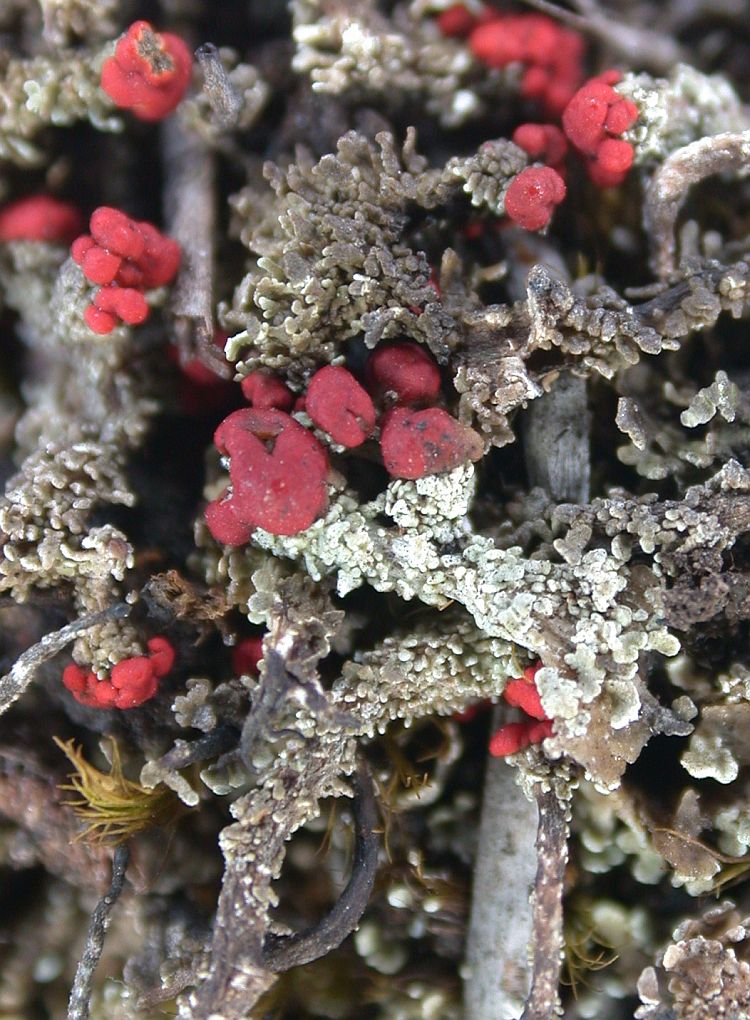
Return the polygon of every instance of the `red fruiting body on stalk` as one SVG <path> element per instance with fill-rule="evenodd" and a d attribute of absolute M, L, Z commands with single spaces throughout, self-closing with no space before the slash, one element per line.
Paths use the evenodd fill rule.
<path fill-rule="evenodd" d="M 192 54 L 182 39 L 170 33 L 157 33 L 147 21 L 139 21 L 132 24 L 117 43 L 114 56 L 105 61 L 101 73 L 101 87 L 118 107 L 130 110 L 137 117 L 145 121 L 158 121 L 171 114 L 181 100 L 189 84 L 192 64 Z"/>
<path fill-rule="evenodd" d="M 275 408 L 285 411 L 290 411 L 294 405 L 295 396 L 282 380 L 272 373 L 262 370 L 255 370 L 242 379 L 241 384 L 242 393 L 247 401 L 255 408 Z"/>
<path fill-rule="evenodd" d="M 138 707 L 153 697 L 158 689 L 157 680 L 167 674 L 174 664 L 174 649 L 167 639 L 159 636 L 148 640 L 149 656 L 136 656 L 122 660 L 113 667 L 109 679 L 99 679 L 94 672 L 87 672 L 73 662 L 63 670 L 63 684 L 73 695 L 78 702 L 88 707 L 128 709 Z"/>
<path fill-rule="evenodd" d="M 71 250 L 74 258 L 80 265 L 85 275 L 89 281 L 97 284 L 106 285 L 113 282 L 122 264 L 122 259 L 117 255 L 95 244 L 91 237 L 82 237 L 77 239 Z"/>
<path fill-rule="evenodd" d="M 78 237 L 71 246 L 71 255 L 91 282 L 102 285 L 84 314 L 85 321 L 95 333 L 108 334 L 120 320 L 132 325 L 141 324 L 148 316 L 149 310 L 142 291 L 166 284 L 174 278 L 180 266 L 180 247 L 175 241 L 163 235 L 151 223 L 135 221 L 119 210 L 100 206 L 92 215 L 90 221 L 91 234 Z"/>
<path fill-rule="evenodd" d="M 533 683 L 518 677 L 507 682 L 503 695 L 504 698 L 509 705 L 520 708 L 527 714 L 538 720 L 543 720 L 547 718 L 541 703 L 539 694 Z"/>
<path fill-rule="evenodd" d="M 437 18 L 437 24 L 442 34 L 449 37 L 467 37 L 477 24 L 479 20 L 461 4 L 455 4 L 440 13 Z"/>
<path fill-rule="evenodd" d="M 229 454 L 234 507 L 240 519 L 249 525 L 259 526 L 274 534 L 295 534 L 306 529 L 328 508 L 327 486 L 328 462 L 325 450 L 314 436 L 285 413 L 274 409 L 258 410 L 249 409 L 235 412 L 220 425 L 215 437 L 217 446 Z"/>
<path fill-rule="evenodd" d="M 545 124 L 525 123 L 516 128 L 511 140 L 534 159 L 543 162 L 559 172 L 563 164 L 568 148 L 568 143 L 561 129 L 552 124 Z"/>
<path fill-rule="evenodd" d="M 529 732 L 530 744 L 540 743 L 553 735 L 553 720 L 546 719 L 530 724 Z"/>
<path fill-rule="evenodd" d="M 134 708 L 144 703 L 154 696 L 158 688 L 157 680 L 151 660 L 143 655 L 122 660 L 111 669 L 111 684 L 115 691 L 115 707 L 122 709 Z"/>
<path fill-rule="evenodd" d="M 84 320 L 92 332 L 101 335 L 109 334 L 117 325 L 117 321 L 116 317 L 108 312 L 102 311 L 92 304 L 87 307 L 84 312 Z"/>
<path fill-rule="evenodd" d="M 535 678 L 537 673 L 542 667 L 542 662 L 538 661 L 534 664 L 523 669 L 523 677 L 509 680 L 503 692 L 503 696 L 507 703 L 514 707 L 519 707 L 527 714 L 538 720 L 547 720 L 548 718 L 542 706 L 539 694 L 535 685 Z"/>
<path fill-rule="evenodd" d="M 390 391 L 395 392 L 398 403 L 404 405 L 432 404 L 439 396 L 441 381 L 439 368 L 428 352 L 419 344 L 409 341 L 390 344 L 380 344 L 368 360 L 366 368 L 366 379 L 373 393 L 380 394 Z"/>
<path fill-rule="evenodd" d="M 431 408 L 418 412 L 407 408 L 395 408 L 385 416 L 381 431 L 381 449 L 386 469 L 393 477 L 411 479 L 448 472 L 469 460 L 477 460 L 483 455 L 483 444 L 478 435 L 441 409 Z"/>
<path fill-rule="evenodd" d="M 604 124 L 604 128 L 609 135 L 618 136 L 622 134 L 631 127 L 637 118 L 638 112 L 636 105 L 632 101 L 623 98 L 609 106 Z"/>
<path fill-rule="evenodd" d="M 543 665 L 540 659 L 537 662 L 524 668 L 522 676 L 527 682 L 534 683 L 535 681 L 536 675 Z"/>
<path fill-rule="evenodd" d="M 611 86 L 621 79 L 617 71 L 609 71 L 586 82 L 574 95 L 564 110 L 562 118 L 565 133 L 572 143 L 586 158 L 591 179 L 598 187 L 611 187 L 622 183 L 633 162 L 633 149 L 629 143 L 617 137 L 633 126 L 638 116 L 638 109 L 632 101 L 624 98 Z"/>
<path fill-rule="evenodd" d="M 115 286 L 108 286 L 98 289 L 93 298 L 93 306 L 100 311 L 106 312 L 117 317 L 128 324 L 137 325 L 145 321 L 149 313 L 149 309 L 142 292 L 133 288 L 127 288 Z"/>
<path fill-rule="evenodd" d="M 173 646 L 167 639 L 162 636 L 157 636 L 147 641 L 147 646 L 152 667 L 155 675 L 160 678 L 168 674 L 173 667 L 175 659 L 175 652 Z"/>
<path fill-rule="evenodd" d="M 526 230 L 539 230 L 549 223 L 555 206 L 564 200 L 566 192 L 565 183 L 557 172 L 549 167 L 529 167 L 514 177 L 509 186 L 505 198 L 505 211 L 509 218 Z"/>
<path fill-rule="evenodd" d="M 539 100 L 548 114 L 558 115 L 574 93 L 581 79 L 581 62 L 583 43 L 579 35 L 561 27 L 545 16 L 533 14 L 499 15 L 481 19 L 469 36 L 469 46 L 476 57 L 491 67 L 502 68 L 515 63 L 527 65 L 521 80 L 521 93 L 527 98 Z"/>
<path fill-rule="evenodd" d="M 609 110 L 610 102 L 616 102 L 619 98 L 612 87 L 596 78 L 589 81 L 576 92 L 563 113 L 562 120 L 565 134 L 578 150 L 586 155 L 593 156 L 600 142 L 605 136 L 605 124 Z"/>
<path fill-rule="evenodd" d="M 546 720 L 535 722 L 531 720 L 525 720 L 521 722 L 507 724 L 499 729 L 492 737 L 489 744 L 489 754 L 495 757 L 503 757 L 517 752 L 533 744 L 540 743 L 545 739 L 552 735 L 552 720 Z"/>
<path fill-rule="evenodd" d="M 231 546 L 240 546 L 248 543 L 254 528 L 242 522 L 236 514 L 229 490 L 225 490 L 222 496 L 207 505 L 204 512 L 206 523 L 214 539 L 221 544 Z"/>
<path fill-rule="evenodd" d="M 329 434 L 335 443 L 351 448 L 361 445 L 373 431 L 375 426 L 375 410 L 370 396 L 347 369 L 337 366 L 326 366 L 315 373 L 310 381 L 305 398 L 305 410 L 315 424 Z"/>
<path fill-rule="evenodd" d="M 69 243 L 83 227 L 82 217 L 78 209 L 70 203 L 61 201 L 47 195 L 35 195 L 13 202 L 0 209 L 0 241 L 24 240 L 57 243 Z"/>
<path fill-rule="evenodd" d="M 138 223 L 116 208 L 104 206 L 96 209 L 91 216 L 89 226 L 94 242 L 101 247 L 121 257 L 137 260 L 143 253 L 145 246 L 145 242 Z"/>
<path fill-rule="evenodd" d="M 502 727 L 491 737 L 489 745 L 489 754 L 494 757 L 503 757 L 518 752 L 531 744 L 529 733 L 532 724 L 529 720 L 525 721 L 507 724 Z"/>
<path fill-rule="evenodd" d="M 600 73 L 590 80 L 591 81 L 597 80 L 607 85 L 613 86 L 622 80 L 622 73 L 616 69 L 608 69 Z"/>
<path fill-rule="evenodd" d="M 99 680 L 94 673 L 90 672 L 86 678 L 86 693 L 77 698 L 79 702 L 89 707 L 104 709 L 116 708 L 117 692 L 109 680 Z"/>
<path fill-rule="evenodd" d="M 91 249 L 95 247 L 95 243 L 93 239 L 90 235 L 83 234 L 73 240 L 70 249 L 72 257 L 77 264 L 82 265 L 84 259 L 86 255 Z"/>
<path fill-rule="evenodd" d="M 87 674 L 80 666 L 74 663 L 70 663 L 63 671 L 62 677 L 64 686 L 75 695 L 81 694 L 86 690 L 87 682 Z"/>
<path fill-rule="evenodd" d="M 632 145 L 622 139 L 614 139 L 610 138 L 604 140 L 599 146 L 595 157 L 588 162 L 588 170 L 591 180 L 597 187 L 604 188 L 617 186 L 622 183 L 633 163 L 634 153 Z"/>
<path fill-rule="evenodd" d="M 543 666 L 540 661 L 524 669 L 523 677 L 509 680 L 502 694 L 507 703 L 514 707 L 520 708 L 532 718 L 503 726 L 490 738 L 489 753 L 497 757 L 515 753 L 532 744 L 539 743 L 553 734 L 553 721 L 549 719 L 544 711 L 535 683 L 535 675 Z"/>
<path fill-rule="evenodd" d="M 124 286 L 139 286 L 143 289 L 156 288 L 170 283 L 176 275 L 180 267 L 181 253 L 179 243 L 164 235 L 148 221 L 141 221 L 136 224 L 144 243 L 143 251 L 139 257 L 131 257 L 131 261 L 124 264 L 123 269 L 136 270 L 141 274 L 141 281 L 121 279 Z"/>
<path fill-rule="evenodd" d="M 229 456 L 232 492 L 207 506 L 206 519 L 213 536 L 222 541 L 221 535 L 231 534 L 233 544 L 241 544 L 242 524 L 251 530 L 260 527 L 273 534 L 292 535 L 307 529 L 328 507 L 327 485 L 328 460 L 324 449 L 315 437 L 287 414 L 276 409 L 243 409 L 230 414 L 215 431 L 214 441 L 220 452 Z"/>
<path fill-rule="evenodd" d="M 469 44 L 471 50 L 476 57 L 491 67 L 502 68 L 512 63 L 528 60 L 523 20 L 520 16 L 499 16 L 476 27 L 470 35 Z M 526 17 L 536 18 L 531 15 Z"/>
<path fill-rule="evenodd" d="M 232 669 L 236 676 L 249 675 L 254 676 L 258 674 L 258 663 L 263 658 L 262 637 L 251 637 L 240 640 L 232 651 Z"/>

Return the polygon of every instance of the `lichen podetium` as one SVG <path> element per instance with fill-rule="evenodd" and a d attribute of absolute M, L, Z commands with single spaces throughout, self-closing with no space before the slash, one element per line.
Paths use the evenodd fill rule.
<path fill-rule="evenodd" d="M 0 282 L 4 335 L 0 390 L 0 794 L 2 889 L 12 890 L 0 931 L 0 1002 L 8 1015 L 126 1020 L 167 1010 L 189 1020 L 270 1015 L 288 1020 L 486 1020 L 750 1017 L 749 921 L 744 884 L 750 869 L 750 556 L 750 384 L 745 327 L 750 301 L 750 129 L 745 6 L 697 0 L 522 4 L 501 0 L 222 0 L 132 6 L 111 0 L 11 0 L 0 4 Z"/>

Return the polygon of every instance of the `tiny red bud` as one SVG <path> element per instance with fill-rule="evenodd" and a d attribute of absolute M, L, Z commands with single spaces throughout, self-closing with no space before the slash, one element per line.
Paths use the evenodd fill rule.
<path fill-rule="evenodd" d="M 290 411 L 294 405 L 295 397 L 283 381 L 272 373 L 261 370 L 257 370 L 250 373 L 241 380 L 241 387 L 244 397 L 255 408 L 277 408 L 284 411 Z"/>
<path fill-rule="evenodd" d="M 161 678 L 169 673 L 173 667 L 175 659 L 175 650 L 171 643 L 163 636 L 156 636 L 147 641 L 147 645 L 150 660 L 154 673 L 157 678 Z"/>
<path fill-rule="evenodd" d="M 104 62 L 101 74 L 101 87 L 118 107 L 128 109 L 138 118 L 147 121 L 158 121 L 169 115 L 180 102 L 189 84 L 192 64 L 192 54 L 183 40 L 170 33 L 156 33 L 147 21 L 139 21 L 132 24 L 118 41 L 114 56 Z"/>
<path fill-rule="evenodd" d="M 47 195 L 35 195 L 12 202 L 0 209 L 0 241 L 23 240 L 56 243 L 69 243 L 82 228 L 82 218 L 78 209 L 70 203 L 64 202 Z"/>
<path fill-rule="evenodd" d="M 545 720 L 547 716 L 542 706 L 540 696 L 534 684 L 525 679 L 518 678 L 507 681 L 503 696 L 509 705 L 520 708 L 527 714 L 538 720 Z"/>
<path fill-rule="evenodd" d="M 526 230 L 539 230 L 549 223 L 555 206 L 564 200 L 566 192 L 565 184 L 560 175 L 550 167 L 530 167 L 515 176 L 508 187 L 505 198 L 505 211 L 509 218 Z"/>
<path fill-rule="evenodd" d="M 440 370 L 429 352 L 422 345 L 409 341 L 390 344 L 380 344 L 369 358 L 366 368 L 366 379 L 369 386 L 376 395 L 390 391 L 396 394 L 397 403 L 410 406 L 434 403 L 439 396 L 441 383 Z"/>
<path fill-rule="evenodd" d="M 261 637 L 251 637 L 240 640 L 232 651 L 232 670 L 238 676 L 248 675 L 257 677 L 258 671 L 258 665 L 263 656 Z"/>
<path fill-rule="evenodd" d="M 483 443 L 479 436 L 472 430 L 459 422 L 442 409 L 434 408 L 418 411 L 400 407 L 392 410 L 385 416 L 381 432 L 381 449 L 386 470 L 394 477 L 410 479 L 448 472 L 465 462 L 478 460 L 483 454 Z"/>
<path fill-rule="evenodd" d="M 370 396 L 347 369 L 337 366 L 327 366 L 314 373 L 307 390 L 305 401 L 306 411 L 315 424 L 329 434 L 334 442 L 349 448 L 360 446 L 373 431 L 375 426 L 375 410 Z"/>
<path fill-rule="evenodd" d="M 209 503 L 206 507 L 204 513 L 206 523 L 214 539 L 221 544 L 231 546 L 241 546 L 248 542 L 254 528 L 241 521 L 235 512 L 229 492 L 225 491 L 222 497 Z"/>

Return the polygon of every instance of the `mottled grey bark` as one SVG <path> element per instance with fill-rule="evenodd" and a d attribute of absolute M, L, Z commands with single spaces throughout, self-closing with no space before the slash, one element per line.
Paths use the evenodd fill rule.
<path fill-rule="evenodd" d="M 466 1020 L 516 1020 L 520 1015 L 530 988 L 528 949 L 532 933 L 530 899 L 536 868 L 533 842 L 537 827 L 537 805 L 526 798 L 516 783 L 516 770 L 503 759 L 488 758 L 479 834 L 479 846 L 482 850 L 476 859 L 464 975 L 464 999 Z M 501 722 L 504 711 L 498 708 L 493 715 L 493 725 Z"/>

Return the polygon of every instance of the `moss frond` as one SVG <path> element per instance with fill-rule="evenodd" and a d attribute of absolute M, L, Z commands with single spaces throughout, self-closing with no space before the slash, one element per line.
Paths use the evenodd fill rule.
<path fill-rule="evenodd" d="M 76 838 L 96 844 L 116 845 L 125 841 L 135 834 L 148 828 L 173 821 L 184 810 L 177 797 L 164 784 L 150 790 L 124 776 L 118 746 L 115 740 L 111 740 L 111 769 L 109 773 L 102 772 L 85 759 L 81 747 L 76 747 L 73 738 L 65 743 L 57 737 L 52 738 L 75 768 L 69 776 L 70 783 L 58 788 L 73 792 L 78 798 L 65 801 L 86 826 Z"/>

